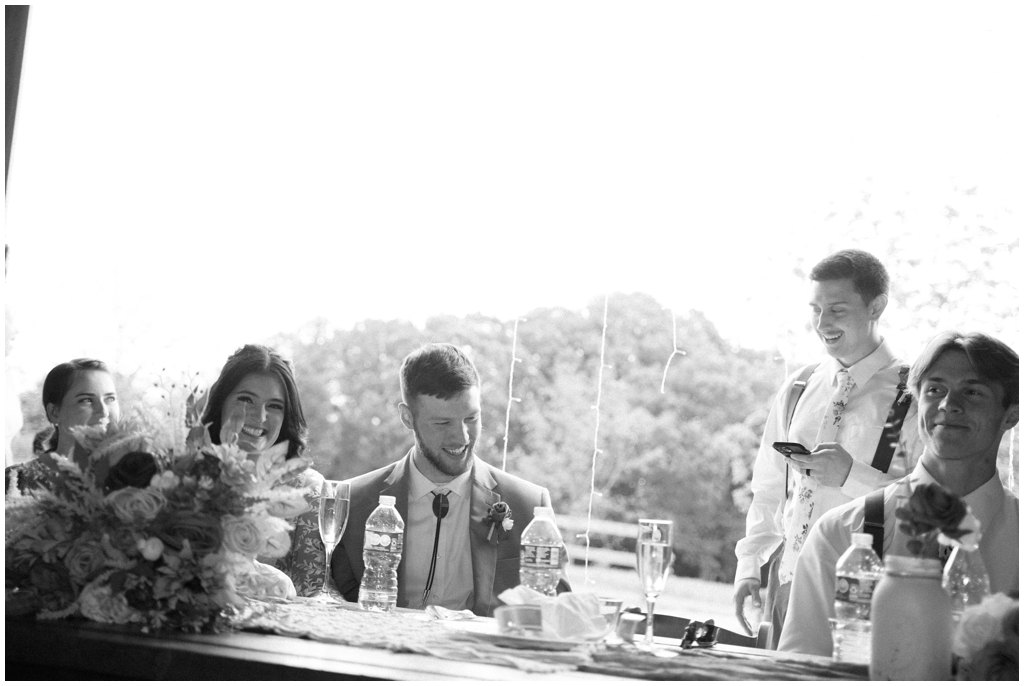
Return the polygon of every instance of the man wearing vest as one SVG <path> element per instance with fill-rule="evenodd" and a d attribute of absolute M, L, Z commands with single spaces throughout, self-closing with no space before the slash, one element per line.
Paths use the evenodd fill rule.
<path fill-rule="evenodd" d="M 984 334 L 947 332 L 932 340 L 911 371 L 911 387 L 919 403 L 918 428 L 924 443 L 924 455 L 908 477 L 824 515 L 814 526 L 799 557 L 787 618 L 779 649 L 831 657 L 832 645 L 829 618 L 833 618 L 837 560 L 850 544 L 854 532 L 873 533 L 866 524 L 874 507 L 881 511 L 881 546 L 877 536 L 875 547 L 882 554 L 909 555 L 906 536 L 898 530 L 895 514 L 899 501 L 920 484 L 937 483 L 961 497 L 981 523 L 980 555 L 986 567 L 992 593 L 1016 593 L 1019 588 L 1019 499 L 1003 487 L 997 471 L 997 454 L 1004 433 L 1018 423 L 1019 356 L 1005 344 Z"/>
<path fill-rule="evenodd" d="M 820 261 L 810 272 L 811 325 L 828 355 L 822 362 L 799 370 L 786 380 L 771 408 L 754 466 L 751 484 L 753 499 L 747 515 L 746 534 L 736 545 L 737 567 L 734 598 L 737 618 L 750 634 L 751 630 L 742 610 L 748 595 L 755 607 L 760 607 L 761 567 L 771 561 L 764 620 L 773 622 L 772 646 L 777 645 L 784 622 L 796 560 L 812 524 L 824 513 L 907 475 L 920 453 L 920 440 L 913 429 L 917 409 L 906 390 L 907 366 L 897 359 L 879 332 L 879 320 L 887 304 L 888 274 L 878 259 L 862 250 L 842 250 Z M 771 447 L 776 442 L 796 442 L 806 447 L 811 454 L 784 456 Z"/>

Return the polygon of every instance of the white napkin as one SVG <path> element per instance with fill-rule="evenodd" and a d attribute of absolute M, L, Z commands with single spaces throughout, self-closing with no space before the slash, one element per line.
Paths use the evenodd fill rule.
<path fill-rule="evenodd" d="M 563 593 L 553 598 L 521 585 L 498 594 L 499 599 L 510 605 L 538 605 L 541 609 L 543 634 L 548 637 L 564 640 L 583 640 L 602 637 L 607 631 L 607 623 L 601 612 L 601 604 L 596 593 L 576 592 Z"/>
<path fill-rule="evenodd" d="M 508 605 L 539 605 L 549 597 L 537 591 L 524 585 L 519 585 L 515 587 L 507 589 L 498 595 L 498 599 Z"/>

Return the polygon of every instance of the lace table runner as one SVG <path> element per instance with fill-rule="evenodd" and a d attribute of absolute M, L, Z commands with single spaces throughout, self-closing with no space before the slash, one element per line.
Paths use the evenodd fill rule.
<path fill-rule="evenodd" d="M 247 611 L 233 621 L 236 628 L 277 634 L 357 647 L 384 649 L 394 652 L 424 654 L 444 659 L 509 667 L 526 672 L 545 673 L 573 670 L 647 680 L 867 680 L 867 666 L 833 662 L 827 659 L 779 654 L 755 655 L 706 649 L 685 650 L 673 657 L 661 657 L 637 652 L 635 647 L 586 646 L 564 652 L 501 647 L 479 637 L 478 633 L 457 630 L 460 622 L 433 620 L 425 612 L 400 610 L 390 613 L 366 612 L 354 603 L 341 602 L 323 606 L 308 598 L 298 598 L 291 601 L 251 601 Z"/>
<path fill-rule="evenodd" d="M 511 667 L 527 672 L 553 672 L 570 670 L 590 659 L 584 649 L 559 652 L 505 648 L 491 644 L 470 634 L 448 628 L 451 624 L 429 619 L 423 612 L 400 611 L 385 613 L 363 611 L 357 604 L 341 602 L 329 605 L 323 605 L 302 597 L 289 601 L 271 602 L 252 600 L 247 610 L 232 622 L 237 629 L 260 631 L 358 647 L 385 649 L 395 652 L 424 654 L 446 659 Z"/>
<path fill-rule="evenodd" d="M 590 663 L 578 666 L 578 670 L 622 677 L 648 680 L 727 681 L 791 681 L 868 680 L 867 666 L 835 662 L 803 656 L 786 657 L 784 653 L 775 653 L 770 658 L 705 649 L 684 650 L 674 658 L 659 657 L 646 654 L 615 652 L 595 652 Z"/>

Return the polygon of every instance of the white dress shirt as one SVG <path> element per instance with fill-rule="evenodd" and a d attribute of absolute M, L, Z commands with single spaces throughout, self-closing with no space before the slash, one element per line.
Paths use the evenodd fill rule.
<path fill-rule="evenodd" d="M 751 484 L 753 499 L 747 514 L 746 534 L 736 545 L 737 564 L 736 579 L 760 578 L 760 570 L 783 539 L 786 523 L 794 513 L 794 499 L 787 502 L 785 496 L 786 464 L 782 455 L 772 448 L 773 443 L 779 441 L 799 442 L 812 451 L 827 406 L 836 387 L 836 377 L 843 364 L 828 356 L 810 377 L 797 405 L 789 431 L 785 427 L 785 415 L 791 391 L 799 370 L 789 377 L 779 392 L 770 411 L 754 466 Z M 883 429 L 896 396 L 901 363 L 884 341 L 875 351 L 848 369 L 855 383 L 838 429 L 836 440 L 854 459 L 846 482 L 840 487 L 819 486 L 815 491 L 814 516 L 811 523 L 827 511 L 880 488 L 906 475 L 912 469 L 923 449 L 916 427 L 917 404 L 913 400 L 904 421 L 898 445 L 887 474 L 870 467 Z"/>
<path fill-rule="evenodd" d="M 812 529 L 798 559 L 785 623 L 778 650 L 830 656 L 833 648 L 829 618 L 833 618 L 837 560 L 852 543 L 852 533 L 863 531 L 865 499 L 861 498 L 824 515 Z M 1004 488 L 997 474 L 963 499 L 981 523 L 980 553 L 988 571 L 992 593 L 1017 591 L 1019 586 L 1019 500 Z M 910 555 L 906 548 L 907 536 L 898 530 L 895 510 L 903 498 L 908 498 L 915 486 L 936 481 L 920 462 L 910 476 L 884 489 L 885 529 L 882 548 L 885 554 Z"/>
<path fill-rule="evenodd" d="M 431 604 L 455 610 L 470 608 L 474 589 L 471 548 L 469 534 L 472 482 L 472 468 L 446 484 L 435 484 L 425 477 L 416 467 L 414 460 L 410 460 L 409 500 L 404 543 L 405 566 L 404 577 L 405 595 L 409 608 L 419 609 Z M 437 520 L 432 508 L 434 492 L 448 490 L 449 512 L 441 522 L 435 571 L 432 587 L 424 602 L 423 594 L 429 574 Z"/>

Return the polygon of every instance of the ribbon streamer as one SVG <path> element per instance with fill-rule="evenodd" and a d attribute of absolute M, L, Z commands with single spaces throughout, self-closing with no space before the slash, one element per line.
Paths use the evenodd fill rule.
<path fill-rule="evenodd" d="M 669 367 L 673 359 L 677 354 L 680 355 L 685 356 L 687 353 L 679 348 L 677 342 L 676 319 L 674 311 L 670 310 L 672 321 L 673 350 L 668 359 L 665 368 L 661 385 L 661 393 L 665 394 L 665 386 Z"/>
<path fill-rule="evenodd" d="M 518 322 L 527 320 L 522 318 L 517 318 L 514 323 L 511 362 L 510 367 L 508 401 L 506 413 L 504 440 L 502 463 L 502 472 L 506 471 L 508 442 L 509 438 L 510 415 L 513 402 L 520 402 L 522 400 L 513 396 L 513 382 L 515 363 L 523 361 L 516 357 Z"/>
<path fill-rule="evenodd" d="M 608 304 L 608 295 L 606 294 L 604 301 L 603 322 L 600 351 L 600 361 L 596 404 L 591 408 L 595 410 L 594 449 L 592 457 L 591 480 L 591 487 L 588 507 L 586 531 L 577 537 L 584 539 L 586 548 L 584 563 L 584 586 L 594 583 L 589 578 L 589 569 L 590 533 L 594 498 L 596 494 L 596 466 L 598 454 L 602 452 L 598 446 L 600 422 L 600 409 L 603 380 L 603 372 L 606 367 L 611 368 L 605 362 L 605 350 L 607 326 Z"/>

